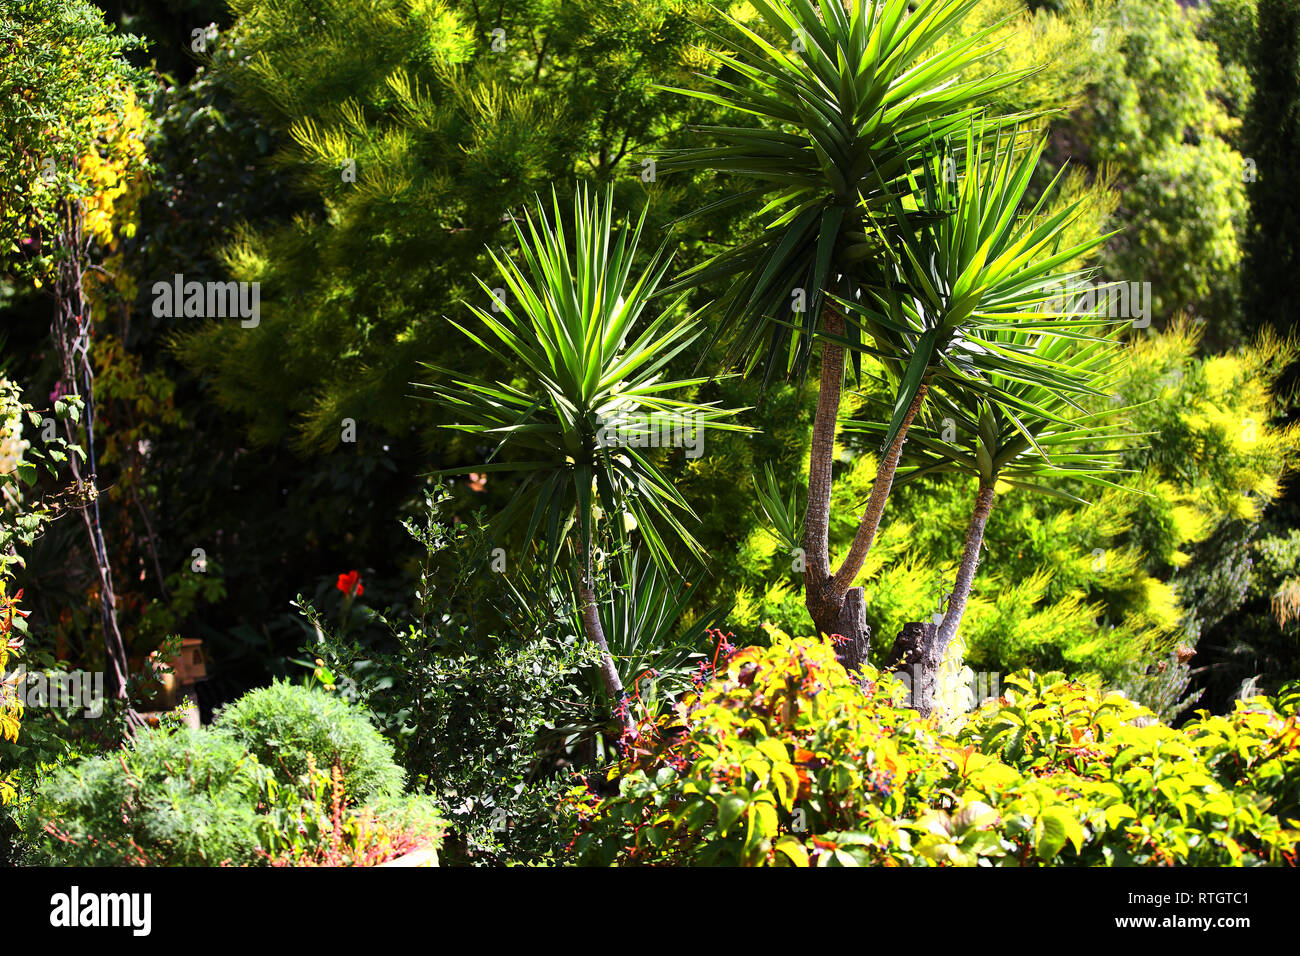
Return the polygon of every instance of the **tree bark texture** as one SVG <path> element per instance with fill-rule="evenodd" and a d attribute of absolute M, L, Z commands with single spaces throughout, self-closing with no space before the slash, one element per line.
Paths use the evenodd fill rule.
<path fill-rule="evenodd" d="M 904 631 L 909 627 L 921 626 L 927 629 L 922 635 L 919 657 L 912 664 L 913 678 L 913 706 L 924 716 L 929 716 L 935 709 L 938 672 L 948 648 L 957 634 L 969 597 L 979 560 L 986 524 L 992 508 L 994 493 L 993 486 L 980 486 L 967 532 L 957 575 L 944 617 L 939 625 L 906 625 Z"/>
<path fill-rule="evenodd" d="M 836 422 L 842 396 L 845 350 L 838 342 L 823 340 L 821 350 L 821 372 L 810 454 L 809 483 L 803 542 L 805 561 L 805 602 L 810 615 L 820 634 L 842 636 L 836 650 L 839 660 L 851 673 L 867 661 L 871 634 L 866 622 L 863 588 L 853 586 L 878 529 L 910 426 L 923 402 L 927 388 L 923 385 L 909 406 L 898 433 L 880 460 L 873 488 L 850 551 L 839 571 L 832 576 L 829 551 L 829 531 Z M 834 308 L 827 306 L 823 313 L 823 328 L 829 335 L 844 336 L 845 320 Z"/>
<path fill-rule="evenodd" d="M 585 566 L 582 570 L 579 598 L 581 603 L 581 618 L 586 636 L 598 647 L 601 657 L 601 671 L 607 693 L 613 702 L 625 732 L 630 734 L 635 728 L 630 711 L 631 706 L 611 655 L 599 616 L 599 610 L 592 582 L 590 546 L 588 544 Z"/>

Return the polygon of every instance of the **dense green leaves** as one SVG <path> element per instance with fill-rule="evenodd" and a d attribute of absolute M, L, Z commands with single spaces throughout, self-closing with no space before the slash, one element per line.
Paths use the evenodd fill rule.
<path fill-rule="evenodd" d="M 339 839 L 354 840 L 358 859 L 402 833 L 437 847 L 443 827 L 429 800 L 400 800 L 402 771 L 364 712 L 323 691 L 281 684 L 250 694 L 227 709 L 217 727 L 198 729 L 144 729 L 120 751 L 66 762 L 43 779 L 32 804 L 30 829 L 37 844 L 37 861 L 47 865 L 102 866 L 179 866 L 264 865 L 340 849 Z M 333 865 L 361 865 L 336 858 Z"/>
<path fill-rule="evenodd" d="M 0 111 L 0 275 L 46 279 L 56 251 L 49 243 L 59 230 L 58 207 L 63 198 L 89 198 L 109 184 L 96 178 L 104 142 L 135 108 L 135 87 L 144 85 L 143 74 L 129 65 L 124 54 L 143 45 L 140 37 L 114 33 L 104 22 L 102 11 L 84 0 L 25 0 L 6 4 L 0 15 L 0 73 L 6 85 L 6 103 Z"/>
<path fill-rule="evenodd" d="M 504 301 L 481 279 L 482 288 L 497 300 L 492 311 L 469 305 L 485 331 L 456 326 L 500 364 L 521 374 L 522 382 L 486 380 L 437 369 L 450 383 L 430 386 L 436 399 L 461 420 L 450 426 L 494 443 L 486 463 L 467 465 L 459 471 L 516 471 L 524 477 L 496 525 L 501 531 L 526 518 L 525 540 L 540 533 L 551 563 L 575 524 L 585 562 L 599 515 L 632 517 L 614 530 L 618 538 L 635 526 L 657 562 L 667 568 L 676 567 L 670 550 L 676 541 L 698 552 L 698 545 L 682 520 L 694 513 L 656 461 L 652 448 L 668 445 L 699 446 L 710 430 L 741 430 L 725 420 L 736 412 L 672 395 L 702 385 L 704 378 L 675 380 L 665 376 L 670 362 L 701 334 L 698 324 L 674 305 L 654 313 L 649 306 L 669 263 L 659 255 L 634 279 L 631 271 L 644 219 L 616 228 L 610 191 L 600 200 L 583 193 L 575 201 L 573 244 L 569 247 L 557 198 L 552 221 L 541 211 L 515 226 L 522 261 L 516 264 L 503 253 L 493 257 L 505 284 Z"/>
<path fill-rule="evenodd" d="M 1084 52 L 1098 65 L 1097 77 L 1080 109 L 1057 123 L 1061 138 L 1072 143 L 1071 153 L 1118 188 L 1120 201 L 1111 221 L 1121 235 L 1107 245 L 1100 263 L 1107 280 L 1151 282 L 1153 319 L 1160 327 L 1184 313 L 1205 321 L 1209 335 L 1219 348 L 1241 342 L 1253 319 L 1238 314 L 1239 275 L 1247 198 L 1256 178 L 1268 163 L 1244 150 L 1231 109 L 1250 99 L 1252 82 L 1243 71 L 1224 69 L 1233 56 L 1230 40 L 1221 51 L 1209 37 L 1198 35 L 1213 4 L 1188 5 L 1174 0 L 1118 0 L 1096 24 Z M 1249 29 L 1249 12 L 1240 5 L 1225 14 L 1236 30 Z"/>
<path fill-rule="evenodd" d="M 759 512 L 778 543 L 789 552 L 794 553 L 802 544 L 804 513 L 798 506 L 796 489 L 792 487 L 787 498 L 783 498 L 780 486 L 772 464 L 764 463 L 762 478 L 756 473 L 752 475 L 754 490 Z"/>
<path fill-rule="evenodd" d="M 828 642 L 780 640 L 769 648 L 747 647 L 729 660 L 717 679 L 656 726 L 659 733 L 610 771 L 620 792 L 603 798 L 582 787 L 571 792 L 564 808 L 576 826 L 574 850 L 586 864 L 794 866 L 1284 865 L 1295 851 L 1296 763 L 1300 756 L 1293 692 L 1276 703 L 1260 696 L 1240 703 L 1228 717 L 1202 715 L 1178 731 L 1159 722 L 1143 707 L 1091 685 L 1030 673 L 1010 677 L 1001 698 L 991 698 L 956 731 L 948 733 L 900 705 L 908 692 L 891 676 L 870 671 L 861 687 L 844 672 Z"/>
<path fill-rule="evenodd" d="M 761 363 L 769 379 L 774 372 L 805 371 L 827 291 L 848 295 L 860 261 L 879 253 L 880 230 L 889 228 L 890 204 L 907 189 L 907 180 L 932 142 L 971 123 L 988 94 L 1017 82 L 1022 71 L 971 79 L 968 74 L 994 47 L 990 28 L 961 39 L 955 30 L 976 4 L 974 0 L 930 0 L 815 4 L 807 0 L 764 0 L 752 4 L 764 21 L 757 29 L 729 16 L 736 35 L 718 39 L 735 46 L 735 54 L 715 53 L 716 62 L 736 77 L 704 76 L 701 88 L 677 91 L 721 107 L 735 117 L 735 125 L 705 127 L 699 131 L 720 145 L 667 152 L 661 165 L 663 174 L 705 169 L 746 185 L 718 204 L 764 198 L 765 229 L 758 236 L 731 246 L 684 274 L 673 288 L 700 285 L 722 287 L 720 331 L 730 337 L 728 360 L 749 370 Z"/>
<path fill-rule="evenodd" d="M 218 713 L 212 728 L 239 742 L 262 764 L 292 783 L 305 778 L 313 765 L 320 768 L 338 767 L 348 792 L 362 801 L 400 794 L 404 775 L 394 761 L 393 746 L 379 734 L 365 713 L 335 696 L 284 682 L 250 692 Z"/>
<path fill-rule="evenodd" d="M 246 423 L 259 444 L 289 442 L 316 460 L 339 444 L 340 420 L 350 416 L 366 434 L 381 434 L 398 449 L 414 428 L 425 446 L 444 450 L 429 407 L 408 400 L 421 360 L 482 373 L 478 352 L 447 329 L 443 316 L 459 312 L 461 299 L 483 301 L 473 277 L 493 270 L 484 248 L 513 242 L 509 221 L 536 195 L 558 185 L 563 201 L 576 177 L 600 187 L 613 182 L 622 205 L 641 201 L 646 187 L 627 167 L 700 110 L 696 104 L 657 94 L 650 85 L 687 75 L 686 57 L 701 35 L 693 14 L 705 6 L 698 0 L 514 0 L 489 5 L 408 0 L 239 0 L 235 24 L 219 38 L 211 69 L 257 120 L 256 140 L 275 147 L 275 163 L 259 168 L 258 183 L 277 174 L 290 186 L 279 191 L 298 202 L 292 223 L 256 210 L 247 228 L 217 235 L 230 277 L 262 282 L 262 321 L 259 328 L 231 336 L 227 323 L 189 323 L 181 330 L 185 359 L 211 381 L 211 398 Z M 673 215 L 667 202 L 655 223 Z"/>

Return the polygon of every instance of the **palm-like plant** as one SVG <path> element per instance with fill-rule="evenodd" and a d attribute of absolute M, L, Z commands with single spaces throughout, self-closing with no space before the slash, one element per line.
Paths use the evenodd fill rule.
<path fill-rule="evenodd" d="M 1122 453 L 1134 437 L 1121 418 L 1126 409 L 1089 410 L 1114 382 L 1122 345 L 1112 336 L 1064 336 L 1038 330 L 1005 326 L 978 330 L 967 347 L 973 352 L 1005 353 L 1017 356 L 1017 368 L 1035 368 L 1066 376 L 1073 387 L 1063 388 L 1021 375 L 1011 378 L 992 372 L 975 388 L 951 385 L 934 393 L 931 415 L 943 423 L 943 429 L 915 431 L 908 452 L 909 464 L 900 469 L 900 483 L 935 474 L 965 474 L 977 478 L 976 496 L 946 611 L 938 626 L 916 630 L 920 646 L 896 648 L 913 680 L 913 702 L 924 714 L 932 711 L 939 667 L 959 629 L 973 583 L 986 526 L 999 484 L 1066 498 L 1087 504 L 1060 484 L 1118 486 L 1106 476 L 1121 471 Z M 845 430 L 880 433 L 888 427 L 880 423 L 849 422 Z"/>
<path fill-rule="evenodd" d="M 779 367 L 800 373 L 806 370 L 827 289 L 849 290 L 854 264 L 878 254 L 876 215 L 907 190 L 907 179 L 933 142 L 970 124 L 988 95 L 1019 80 L 1024 72 L 972 79 L 962 76 L 996 48 L 989 29 L 960 40 L 953 33 L 979 0 L 855 0 L 847 4 L 825 0 L 754 0 L 753 5 L 777 40 L 773 42 L 720 10 L 739 36 L 718 38 L 738 52 L 713 54 L 724 73 L 738 74 L 748 85 L 704 74 L 702 90 L 666 88 L 722 107 L 758 124 L 702 127 L 719 145 L 664 152 L 662 171 L 709 170 L 749 183 L 748 187 L 705 208 L 712 210 L 762 197 L 768 226 L 757 236 L 724 251 L 679 277 L 673 288 L 724 281 L 727 287 L 716 303 L 722 313 L 720 328 L 732 337 L 728 362 L 752 369 L 761 361 L 769 378 Z M 807 302 L 796 322 L 788 322 L 794 290 L 803 290 Z"/>
<path fill-rule="evenodd" d="M 488 461 L 443 473 L 509 471 L 521 476 L 511 499 L 492 524 L 497 535 L 522 524 L 524 541 L 539 537 L 548 571 L 566 548 L 578 579 L 583 630 L 601 650 L 603 678 L 611 699 L 621 701 L 624 687 L 603 632 L 594 592 L 595 521 L 608 515 L 612 535 L 622 539 L 634 523 L 655 562 L 672 570 L 674 544 L 698 554 L 701 548 L 682 522 L 694 514 L 656 462 L 647 431 L 658 423 L 697 430 L 744 429 L 725 420 L 736 412 L 671 396 L 702 383 L 703 379 L 667 380 L 666 366 L 700 334 L 697 323 L 674 304 L 656 313 L 648 307 L 670 263 L 660 250 L 635 280 L 631 273 L 644 218 L 616 229 L 611 190 L 600 201 L 581 190 L 575 199 L 572 249 L 562 224 L 559 201 L 553 196 L 553 221 L 542 208 L 515 225 L 519 261 L 491 253 L 505 286 L 504 301 L 482 280 L 480 286 L 496 300 L 492 310 L 469 305 L 482 330 L 451 323 L 519 378 L 495 382 L 429 365 L 444 381 L 426 388 L 458 420 L 448 426 L 496 442 Z"/>
<path fill-rule="evenodd" d="M 985 139 L 970 127 L 961 153 L 966 169 L 960 177 L 953 149 L 937 149 L 914 182 L 912 208 L 899 201 L 892 206 L 898 234 L 882 281 L 865 287 L 858 301 L 833 300 L 864 333 L 859 348 L 877 357 L 894 385 L 896 400 L 881 446 L 886 450 L 870 497 L 850 549 L 827 589 L 833 599 L 846 592 L 858 574 L 874 538 L 911 423 L 931 389 L 956 388 L 1016 407 L 1016 397 L 991 385 L 991 376 L 1030 383 L 1066 394 L 1088 395 L 1095 390 L 1076 370 L 1053 363 L 1021 336 L 1034 330 L 1065 342 L 1090 337 L 1100 322 L 1094 315 L 1076 315 L 1066 309 L 1059 291 L 1087 275 L 1067 267 L 1105 242 L 1104 234 L 1067 246 L 1063 237 L 1083 212 L 1085 199 L 1078 199 L 1048 213 L 1043 211 L 1061 178 L 1063 169 L 1031 208 L 1025 210 L 1026 193 L 1044 145 L 1014 134 Z"/>
<path fill-rule="evenodd" d="M 854 301 L 862 282 L 879 270 L 903 223 L 897 214 L 916 188 L 917 172 L 938 141 L 974 123 L 983 127 L 981 104 L 990 94 L 1022 79 L 1024 72 L 981 77 L 969 75 L 996 46 L 990 29 L 962 38 L 955 32 L 979 0 L 817 0 L 756 0 L 752 3 L 776 42 L 728 17 L 738 35 L 735 54 L 716 54 L 724 75 L 704 78 L 705 89 L 678 91 L 737 113 L 738 124 L 703 128 L 718 144 L 666 154 L 663 171 L 708 169 L 749 185 L 707 208 L 763 198 L 767 227 L 755 238 L 723 251 L 682 276 L 671 288 L 726 283 L 718 302 L 718 334 L 730 338 L 728 361 L 751 371 L 762 362 L 767 380 L 778 367 L 801 375 L 807 367 L 813 336 L 821 336 L 821 376 L 813 433 L 803 542 L 807 607 L 819 631 L 847 636 L 841 659 L 851 668 L 866 657 L 867 639 L 861 589 L 852 586 L 880 520 L 906 431 L 926 391 L 921 387 L 899 407 L 898 426 L 885 452 L 849 561 L 832 575 L 828 539 L 835 424 L 843 388 L 845 351 L 869 345 L 865 336 L 884 329 L 845 323 L 842 310 L 829 296 Z M 895 348 L 894 363 L 909 366 L 917 343 L 903 333 L 878 336 L 869 344 L 879 352 Z M 787 320 L 802 291 L 805 310 Z M 926 215 L 910 200 L 913 219 Z M 933 350 L 940 348 L 937 331 L 929 338 Z"/>

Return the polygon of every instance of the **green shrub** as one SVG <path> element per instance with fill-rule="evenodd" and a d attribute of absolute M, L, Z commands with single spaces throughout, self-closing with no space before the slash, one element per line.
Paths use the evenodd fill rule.
<path fill-rule="evenodd" d="M 1112 220 L 1121 233 L 1109 246 L 1100 264 L 1107 279 L 1152 282 L 1154 325 L 1162 328 L 1181 312 L 1208 319 L 1219 344 L 1234 344 L 1244 337 L 1235 300 L 1247 201 L 1246 162 L 1237 148 L 1237 120 L 1229 114 L 1229 104 L 1249 95 L 1250 77 L 1241 71 L 1226 69 L 1214 41 L 1199 35 L 1206 11 L 1172 0 L 1118 0 L 1089 45 L 1098 70 L 1085 104 L 1059 125 L 1074 146 L 1071 157 L 1097 169 L 1105 167 L 1124 197 Z"/>
<path fill-rule="evenodd" d="M 394 747 L 374 727 L 363 710 L 329 693 L 278 681 L 268 687 L 252 691 L 220 711 L 213 722 L 213 730 L 240 743 L 262 763 L 289 780 L 305 782 L 311 764 L 324 769 L 339 764 L 348 794 L 363 802 L 379 796 L 395 796 L 403 790 L 403 771 L 394 761 Z"/>
<path fill-rule="evenodd" d="M 425 551 L 412 619 L 383 619 L 390 633 L 381 639 L 355 629 L 338 629 L 308 604 L 301 606 L 316 638 L 302 650 L 321 659 L 320 679 L 357 700 L 397 748 L 398 760 L 409 773 L 412 788 L 433 793 L 449 829 L 441 857 L 449 865 L 537 865 L 560 860 L 568 835 L 555 824 L 555 805 L 570 784 L 563 769 L 597 751 L 595 738 L 614 726 L 599 670 L 599 658 L 573 621 L 572 601 L 527 568 L 499 574 L 490 571 L 491 554 L 480 518 L 454 525 L 445 512 L 449 491 L 441 485 L 426 499 L 424 518 L 405 523 Z M 647 598 L 647 590 L 662 591 L 661 581 L 634 574 L 617 579 L 612 601 L 603 607 L 612 649 L 629 684 L 653 664 L 665 669 L 695 630 Z"/>
<path fill-rule="evenodd" d="M 206 865 L 254 863 L 263 844 L 258 809 L 268 773 L 235 739 L 189 728 L 173 732 L 143 729 L 127 749 L 62 767 L 37 789 L 32 808 L 39 824 L 41 861 L 50 865 Z"/>
<path fill-rule="evenodd" d="M 1004 697 L 988 701 L 952 735 L 902 706 L 907 691 L 894 678 L 869 670 L 861 687 L 847 676 L 827 642 L 778 638 L 771 648 L 748 647 L 730 658 L 715 681 L 681 703 L 675 716 L 642 728 L 642 735 L 610 777 L 618 779 L 618 794 L 603 800 L 589 789 L 575 789 L 563 805 L 580 826 L 573 845 L 576 856 L 586 863 L 729 865 L 1274 865 L 1295 860 L 1300 732 L 1292 696 L 1278 710 L 1264 697 L 1241 703 L 1226 718 L 1201 715 L 1178 731 L 1159 723 L 1149 710 L 1091 684 L 1027 675 L 1010 677 Z"/>
<path fill-rule="evenodd" d="M 0 808 L 0 868 L 36 864 L 41 861 L 42 824 L 33 811 L 35 796 L 41 785 L 65 767 L 103 753 L 103 746 L 84 736 L 77 739 L 64 739 L 59 735 L 67 730 L 50 719 L 25 722 L 21 767 L 13 774 L 18 796 L 15 801 Z"/>
<path fill-rule="evenodd" d="M 31 802 L 23 832 L 35 845 L 33 861 L 49 865 L 373 865 L 414 849 L 441 846 L 443 823 L 432 800 L 401 795 L 402 770 L 392 761 L 392 750 L 360 709 L 319 690 L 279 684 L 246 695 L 221 713 L 218 726 L 202 729 L 144 729 L 122 750 L 62 764 L 45 775 Z"/>

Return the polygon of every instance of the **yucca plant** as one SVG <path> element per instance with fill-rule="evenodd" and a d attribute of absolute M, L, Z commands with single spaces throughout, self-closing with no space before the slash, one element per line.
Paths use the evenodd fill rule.
<path fill-rule="evenodd" d="M 599 602 L 600 621 L 616 666 L 626 685 L 640 681 L 636 697 L 648 713 L 656 713 L 666 700 L 688 688 L 695 665 L 715 649 L 707 645 L 707 632 L 722 625 L 731 607 L 725 603 L 708 606 L 692 616 L 690 606 L 708 577 L 701 568 L 687 581 L 674 576 L 636 550 L 625 549 L 610 559 L 614 566 L 610 578 L 610 599 Z"/>
<path fill-rule="evenodd" d="M 1003 326 L 974 332 L 969 350 L 1013 353 L 1019 364 L 1052 370 L 1069 378 L 1070 388 L 990 373 L 978 389 L 950 385 L 934 392 L 929 415 L 943 427 L 915 431 L 907 452 L 908 462 L 899 471 L 899 483 L 937 474 L 961 474 L 976 477 L 976 495 L 946 610 L 939 624 L 908 628 L 893 651 L 912 679 L 914 707 L 927 715 L 934 708 L 938 669 L 958 632 L 973 584 L 986 527 L 998 487 L 1017 488 L 1088 503 L 1069 489 L 1089 484 L 1120 488 L 1109 476 L 1122 471 L 1122 455 L 1136 437 L 1122 417 L 1127 410 L 1108 406 L 1123 345 L 1112 335 L 1062 337 L 1050 332 Z M 848 422 L 844 429 L 879 434 L 889 426 L 873 422 Z"/>
<path fill-rule="evenodd" d="M 1105 237 L 1062 249 L 1063 236 L 1081 212 L 1081 202 L 1043 215 L 1044 199 L 1027 211 L 1023 203 L 1041 148 L 1025 148 L 1001 130 L 1017 117 L 989 120 L 981 113 L 982 100 L 1025 74 L 979 78 L 978 61 L 992 49 L 989 30 L 959 39 L 956 28 L 975 3 L 964 1 L 812 3 L 808 0 L 762 0 L 754 4 L 772 33 L 793 39 L 788 51 L 732 19 L 741 37 L 734 55 L 719 54 L 720 63 L 745 79 L 745 86 L 714 77 L 697 95 L 743 114 L 751 125 L 705 129 L 720 145 L 668 155 L 663 168 L 708 168 L 755 185 L 720 202 L 765 196 L 770 222 L 759 237 L 722 252 L 682 277 L 678 284 L 728 282 L 720 300 L 719 334 L 730 337 L 730 359 L 751 370 L 765 353 L 768 375 L 780 357 L 790 372 L 802 371 L 813 335 L 822 339 L 819 396 L 814 422 L 803 542 L 806 604 L 818 631 L 844 635 L 840 659 L 851 669 L 865 659 L 869 645 L 861 588 L 854 585 L 878 530 L 909 428 L 931 388 L 953 382 L 978 391 L 993 371 L 1070 389 L 1068 374 L 1039 363 L 1014 373 L 1022 357 L 995 349 L 967 347 L 979 329 L 1003 323 L 1053 322 L 1054 335 L 1080 334 L 1045 308 L 1048 287 L 1074 278 L 1062 269 Z M 893 383 L 896 397 L 873 486 L 845 560 L 832 572 L 828 540 L 835 424 L 842 393 L 846 352 L 876 356 Z M 805 291 L 809 312 L 790 321 L 784 319 L 792 289 Z M 965 140 L 949 143 L 963 129 Z"/>
<path fill-rule="evenodd" d="M 977 219 L 980 242 L 966 252 L 967 286 L 938 288 L 932 298 L 944 313 L 929 324 L 911 320 L 901 294 L 889 298 L 891 257 L 909 245 L 908 230 L 951 214 L 937 196 L 918 198 L 918 183 L 928 175 L 926 163 L 948 136 L 973 127 L 972 140 L 1015 118 L 984 119 L 982 106 L 990 95 L 1022 79 L 1025 71 L 980 77 L 978 66 L 996 47 L 991 27 L 962 38 L 957 29 L 978 0 L 819 0 L 754 0 L 766 36 L 727 15 L 736 36 L 723 38 L 736 52 L 715 54 L 722 74 L 703 78 L 703 89 L 680 91 L 735 113 L 736 124 L 701 128 L 717 145 L 665 154 L 663 171 L 708 169 L 747 186 L 706 208 L 763 198 L 766 227 L 758 236 L 721 252 L 680 277 L 671 288 L 720 284 L 717 335 L 728 339 L 728 366 L 803 375 L 815 336 L 821 339 L 821 367 L 803 535 L 806 605 L 819 632 L 843 634 L 841 660 L 852 669 L 865 659 L 869 643 L 861 588 L 853 585 L 876 533 L 907 432 L 945 350 L 960 339 L 960 330 L 1007 289 L 999 281 L 1018 266 L 1003 255 L 1028 259 L 1043 245 L 1006 232 L 1026 183 L 1010 179 L 1005 195 L 994 197 L 992 222 Z M 858 365 L 862 348 L 878 354 L 900 385 L 894 420 L 852 549 L 840 569 L 832 574 L 828 537 L 835 426 L 844 383 L 846 349 Z M 864 284 L 886 289 L 884 321 L 845 323 L 843 303 L 860 301 Z"/>
<path fill-rule="evenodd" d="M 762 197 L 766 228 L 755 237 L 728 248 L 680 276 L 671 288 L 725 283 L 715 307 L 721 312 L 720 331 L 731 339 L 727 362 L 751 370 L 761 363 L 767 378 L 778 371 L 803 373 L 808 365 L 812 337 L 827 318 L 822 308 L 828 289 L 850 290 L 854 265 L 878 255 L 880 224 L 874 220 L 909 189 L 907 179 L 934 142 L 969 125 L 989 95 L 1016 82 L 1025 72 L 968 78 L 971 69 L 996 49 L 991 28 L 962 39 L 954 33 L 979 0 L 854 0 L 845 4 L 823 0 L 752 0 L 769 33 L 762 35 L 720 9 L 718 15 L 734 28 L 734 35 L 714 35 L 735 53 L 713 52 L 720 75 L 701 75 L 702 89 L 664 88 L 708 102 L 736 115 L 737 125 L 698 127 L 718 145 L 663 152 L 660 167 L 664 173 L 703 170 L 719 173 L 748 186 L 707 206 L 708 211 Z M 744 85 L 723 77 L 743 77 Z"/>
<path fill-rule="evenodd" d="M 1032 332 L 1067 341 L 1090 338 L 1104 321 L 1091 314 L 1074 314 L 1060 292 L 1091 274 L 1068 266 L 1098 248 L 1108 237 L 1102 234 L 1071 245 L 1063 240 L 1086 206 L 1086 196 L 1044 212 L 1064 173 L 1063 168 L 1032 207 L 1025 208 L 1026 194 L 1045 143 L 1014 132 L 983 138 L 972 125 L 960 151 L 942 143 L 913 182 L 912 200 L 893 204 L 897 236 L 881 281 L 866 284 L 856 302 L 832 297 L 852 325 L 864 329 L 857 348 L 878 358 L 897 396 L 881 447 L 885 449 L 873 489 L 850 549 L 827 589 L 832 600 L 846 592 L 860 571 L 874 538 L 910 426 L 931 389 L 954 388 L 1014 404 L 1014 398 L 990 385 L 990 376 L 1031 383 L 1066 394 L 1090 395 L 1094 388 L 1074 370 L 1051 362 L 1019 336 Z"/>
<path fill-rule="evenodd" d="M 680 300 L 656 311 L 649 305 L 670 263 L 662 248 L 635 279 L 631 271 L 645 218 L 616 227 L 611 189 L 600 200 L 581 189 L 574 199 L 572 246 L 565 232 L 558 198 L 552 196 L 552 219 L 541 206 L 515 226 L 518 262 L 504 251 L 490 254 L 504 282 L 504 299 L 478 280 L 494 302 L 491 309 L 468 305 L 481 329 L 450 322 L 508 371 L 510 377 L 497 382 L 429 365 L 442 381 L 425 388 L 457 420 L 447 426 L 496 443 L 487 461 L 442 473 L 510 471 L 520 478 L 510 499 L 491 525 L 498 536 L 522 525 L 524 542 L 537 540 L 548 573 L 564 551 L 578 586 L 583 630 L 601 651 L 604 684 L 612 701 L 624 701 L 624 686 L 605 636 L 595 598 L 596 523 L 603 518 L 612 540 L 626 541 L 634 528 L 654 561 L 665 571 L 675 570 L 674 549 L 698 555 L 701 548 L 683 523 L 695 515 L 655 459 L 663 427 L 683 429 L 677 437 L 699 439 L 711 429 L 745 429 L 727 421 L 736 411 L 672 396 L 704 383 L 705 379 L 668 379 L 667 365 L 696 339 L 701 329 L 693 316 L 682 315 Z"/>

